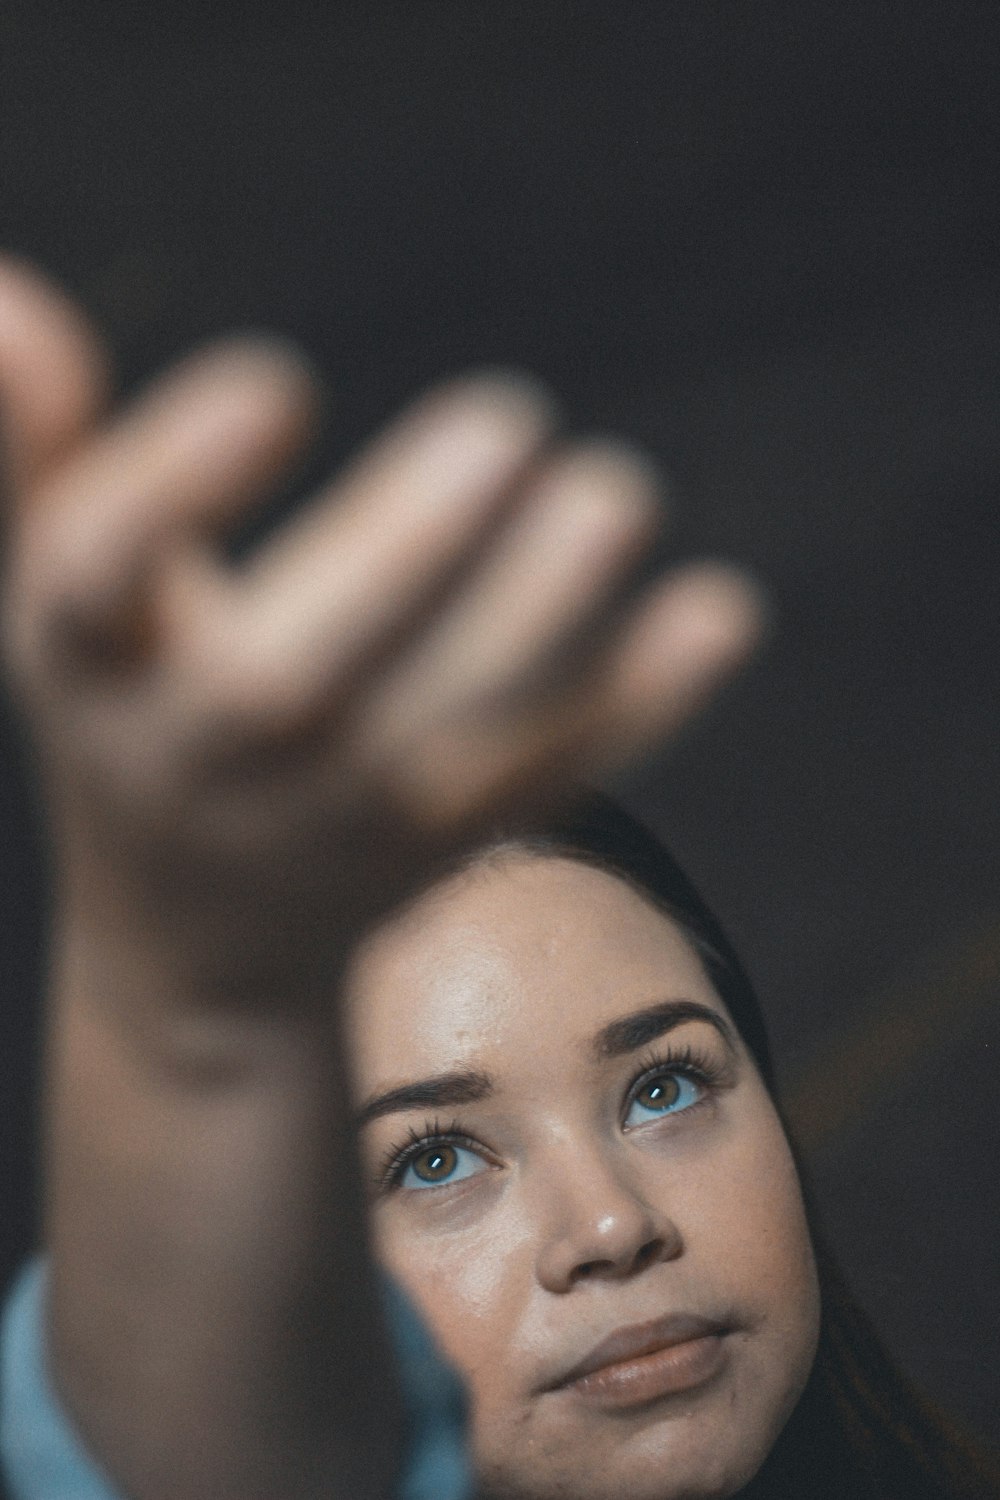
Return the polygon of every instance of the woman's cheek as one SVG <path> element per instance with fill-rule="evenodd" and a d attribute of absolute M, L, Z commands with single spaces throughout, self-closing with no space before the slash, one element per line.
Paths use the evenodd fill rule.
<path fill-rule="evenodd" d="M 416 1305 L 443 1352 L 471 1383 L 477 1383 L 483 1371 L 504 1366 L 503 1352 L 512 1345 L 527 1299 L 528 1244 L 513 1215 L 507 1214 L 493 1224 L 456 1232 L 420 1230 L 404 1211 L 394 1215 L 391 1211 L 375 1219 L 375 1250 L 380 1261 Z"/>
<path fill-rule="evenodd" d="M 728 1174 L 717 1200 L 723 1207 L 715 1228 L 714 1240 L 722 1252 L 730 1254 L 740 1281 L 736 1293 L 757 1317 L 762 1329 L 769 1330 L 791 1371 L 811 1364 L 819 1332 L 819 1290 L 815 1259 L 797 1171 L 782 1126 L 766 1095 L 752 1129 L 745 1130 L 728 1164 Z"/>
<path fill-rule="evenodd" d="M 652 1135 L 645 1163 L 646 1193 L 676 1225 L 689 1269 L 703 1287 L 757 1316 L 769 1319 L 782 1309 L 808 1309 L 816 1296 L 814 1259 L 797 1172 L 780 1120 L 762 1085 L 755 1079 L 722 1100 L 708 1130 L 702 1135 L 701 1124 L 683 1139 L 667 1134 L 661 1146 Z"/>

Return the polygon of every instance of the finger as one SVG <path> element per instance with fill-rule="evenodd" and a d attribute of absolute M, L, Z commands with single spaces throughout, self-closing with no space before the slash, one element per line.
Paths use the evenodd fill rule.
<path fill-rule="evenodd" d="M 554 795 L 572 779 L 593 776 L 621 767 L 678 733 L 707 703 L 723 683 L 749 658 L 764 632 L 766 612 L 759 590 L 745 574 L 722 566 L 706 564 L 688 568 L 659 587 L 637 611 L 586 680 L 524 713 L 486 707 L 440 718 L 409 739 L 401 733 L 394 744 L 366 742 L 377 776 L 417 824 L 431 830 L 461 829 L 496 816 L 524 810 Z"/>
<path fill-rule="evenodd" d="M 107 354 L 96 332 L 75 305 L 63 293 L 31 267 L 6 256 L 0 260 L 0 431 L 5 479 L 14 495 L 23 495 L 77 444 L 93 423 L 106 400 L 109 368 Z"/>
<path fill-rule="evenodd" d="M 155 383 L 147 394 L 48 479 L 33 503 L 24 549 L 30 560 L 26 587 L 46 613 L 62 645 L 98 662 L 128 657 L 131 650 L 150 648 L 156 632 L 149 618 L 155 600 L 157 576 L 169 553 L 211 535 L 270 488 L 312 431 L 317 403 L 315 386 L 301 359 L 278 341 L 232 340 L 195 355 Z"/>
<path fill-rule="evenodd" d="M 654 590 L 637 613 L 608 660 L 601 680 L 583 711 L 586 741 L 584 774 L 594 774 L 616 769 L 673 737 L 702 712 L 718 691 L 743 667 L 759 647 L 768 629 L 768 605 L 758 585 L 745 571 L 721 564 L 701 563 L 683 568 Z"/>
<path fill-rule="evenodd" d="M 266 699 L 272 689 L 284 699 L 307 698 L 367 671 L 415 614 L 426 609 L 514 495 L 517 484 L 552 428 L 553 404 L 529 381 L 507 376 L 486 376 L 456 382 L 426 398 L 400 420 L 309 512 L 266 549 L 247 571 L 235 628 L 250 699 Z M 241 669 L 235 662 L 228 676 L 236 692 Z"/>
<path fill-rule="evenodd" d="M 550 461 L 479 567 L 473 570 L 453 603 L 386 677 L 369 700 L 367 715 L 374 734 L 391 741 L 442 716 L 449 718 L 475 703 L 532 703 L 558 686 L 563 690 L 584 670 L 596 645 L 595 633 L 619 584 L 651 540 L 662 515 L 653 468 L 622 444 L 592 442 L 575 446 Z"/>

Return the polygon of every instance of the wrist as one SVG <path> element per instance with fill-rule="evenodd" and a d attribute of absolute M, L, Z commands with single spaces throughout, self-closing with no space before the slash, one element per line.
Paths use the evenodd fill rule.
<path fill-rule="evenodd" d="M 86 998 L 109 1015 L 149 1024 L 196 1017 L 215 1018 L 223 1035 L 228 1020 L 299 1024 L 330 1013 L 354 953 L 365 934 L 364 923 L 340 916 L 321 895 L 310 900 L 278 899 L 267 886 L 223 871 L 213 882 L 145 878 L 123 862 L 116 868 L 89 852 L 85 857 L 66 857 L 55 878 L 50 941 L 55 991 Z"/>

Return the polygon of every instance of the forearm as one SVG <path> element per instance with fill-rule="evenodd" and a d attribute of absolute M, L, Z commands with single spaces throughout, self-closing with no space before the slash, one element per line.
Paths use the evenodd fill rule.
<path fill-rule="evenodd" d="M 206 1007 L 197 995 L 159 997 L 163 973 L 94 932 L 68 925 L 57 935 L 48 1084 L 47 1238 L 52 1261 L 50 1332 L 55 1382 L 86 1439 L 130 1498 L 241 1497 L 390 1494 L 400 1438 L 398 1401 L 382 1339 L 349 1128 L 349 1104 L 335 1038 L 335 993 L 239 1016 Z"/>

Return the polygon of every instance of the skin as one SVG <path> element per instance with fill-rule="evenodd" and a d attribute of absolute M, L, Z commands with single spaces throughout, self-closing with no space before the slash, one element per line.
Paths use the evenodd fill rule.
<path fill-rule="evenodd" d="M 358 1098 L 368 1101 L 416 1080 L 470 1070 L 493 1080 L 489 1097 L 431 1108 L 412 1104 L 361 1126 L 377 1253 L 418 1304 L 472 1392 L 477 1461 L 489 1493 L 517 1500 L 681 1500 L 732 1495 L 758 1470 L 802 1391 L 816 1349 L 819 1311 L 815 1267 L 795 1168 L 772 1102 L 694 950 L 676 925 L 617 878 L 574 861 L 514 851 L 495 856 L 435 888 L 372 939 L 359 957 L 349 995 Z M 610 1333 L 679 1312 L 701 1314 L 724 1325 L 706 1380 L 684 1389 L 622 1407 L 577 1387 L 546 1389 Z M 729 1026 L 733 1046 L 706 1019 L 688 1019 L 660 1038 L 613 1056 L 595 1056 L 594 1040 L 608 1023 L 675 998 L 699 1003 Z M 711 1084 L 660 1077 L 681 1107 L 660 1112 L 635 1102 L 636 1076 L 688 1048 L 715 1075 Z M 417 1145 L 394 1179 L 384 1171 L 394 1152 L 439 1130 L 469 1138 L 455 1157 Z M 455 1165 L 444 1182 L 420 1185 L 442 1162 Z"/>
<path fill-rule="evenodd" d="M 376 924 L 424 885 L 434 864 L 500 815 L 546 803 L 568 779 L 618 764 L 683 727 L 750 652 L 762 626 L 758 591 L 738 572 L 708 565 L 683 567 L 630 600 L 622 588 L 659 528 L 656 478 L 648 463 L 620 442 L 563 440 L 552 400 L 531 381 L 508 375 L 465 376 L 425 394 L 238 566 L 221 546 L 227 533 L 298 461 L 315 430 L 320 391 L 308 363 L 279 339 L 226 339 L 195 352 L 118 408 L 108 402 L 110 360 L 99 333 L 62 293 L 29 267 L 0 259 L 0 455 L 6 500 L 2 645 L 6 670 L 35 744 L 52 856 L 43 1232 L 49 1262 L 48 1363 L 64 1407 L 121 1492 L 140 1500 L 310 1500 L 335 1493 L 370 1500 L 393 1494 L 404 1430 L 365 1233 L 337 1003 L 346 965 Z"/>

